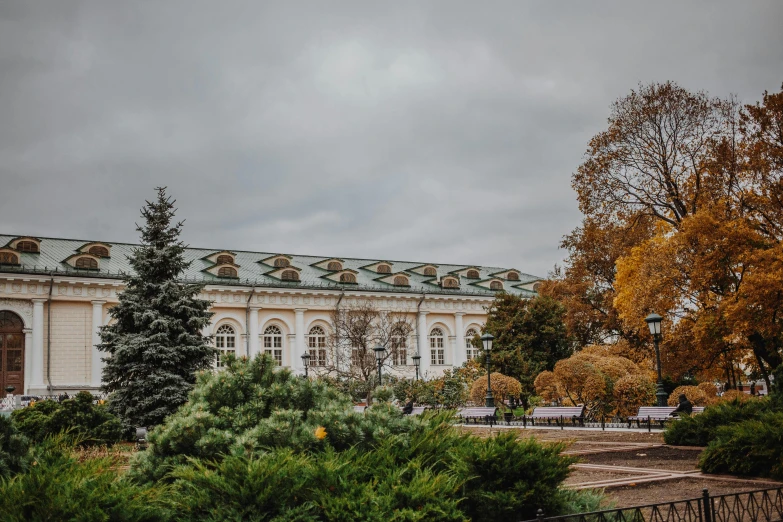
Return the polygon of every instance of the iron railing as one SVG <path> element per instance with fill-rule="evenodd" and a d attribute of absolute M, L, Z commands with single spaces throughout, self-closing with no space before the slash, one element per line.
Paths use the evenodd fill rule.
<path fill-rule="evenodd" d="M 550 517 L 546 517 L 542 510 L 539 509 L 537 518 L 527 522 L 761 522 L 783 522 L 783 488 L 778 487 L 723 495 L 711 496 L 706 488 L 701 497 L 648 505 Z"/>

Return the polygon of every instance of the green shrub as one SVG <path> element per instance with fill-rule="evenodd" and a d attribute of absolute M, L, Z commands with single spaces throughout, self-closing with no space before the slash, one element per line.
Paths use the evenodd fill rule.
<path fill-rule="evenodd" d="M 297 451 L 318 452 L 330 448 L 341 450 L 355 447 L 366 450 L 385 438 L 408 433 L 415 429 L 423 429 L 424 420 L 417 416 L 403 416 L 398 408 L 380 402 L 363 413 L 354 413 L 350 399 L 325 383 L 293 376 L 290 371 L 278 368 L 272 357 L 261 355 L 252 360 L 227 358 L 225 369 L 217 373 L 204 372 L 200 375 L 187 403 L 148 435 L 149 448 L 134 459 L 132 469 L 134 476 L 144 480 L 159 480 L 171 467 L 185 462 L 188 458 L 217 459 L 224 455 L 249 455 L 255 452 L 277 448 L 289 448 Z"/>
<path fill-rule="evenodd" d="M 48 437 L 67 432 L 79 439 L 84 446 L 93 445 L 110 445 L 119 441 L 122 435 L 122 427 L 119 419 L 107 410 L 106 406 L 94 404 L 93 396 L 87 392 L 81 392 L 74 397 L 61 402 L 51 401 L 41 401 L 22 409 L 16 410 L 12 413 L 13 420 L 18 429 L 33 442 L 41 442 Z"/>
<path fill-rule="evenodd" d="M 319 453 L 304 453 L 281 448 L 266 454 L 229 456 L 215 463 L 200 461 L 178 466 L 170 473 L 174 489 L 173 503 L 177 505 L 179 520 L 238 520 L 253 517 L 259 520 L 318 520 L 333 521 L 356 520 L 455 520 L 514 520 L 532 518 L 540 507 L 550 514 L 562 513 L 567 509 L 598 506 L 602 498 L 599 494 L 584 495 L 558 490 L 572 460 L 559 455 L 563 445 L 542 446 L 533 439 L 519 442 L 512 433 L 484 439 L 456 432 L 443 417 L 430 417 L 429 429 L 413 432 L 405 444 L 397 437 L 384 438 L 370 452 L 355 448 L 339 451 L 329 448 Z"/>
<path fill-rule="evenodd" d="M 718 428 L 714 438 L 702 453 L 699 463 L 701 470 L 708 473 L 725 473 L 783 479 L 783 411 L 770 411 L 760 415 L 755 419 L 746 420 Z"/>
<path fill-rule="evenodd" d="M 81 463 L 73 454 L 63 438 L 49 439 L 39 446 L 35 447 L 32 453 L 33 461 L 27 472 L 18 474 L 12 478 L 0 479 L 0 510 L 2 520 L 10 522 L 36 520 L 125 521 L 151 521 L 170 520 L 169 509 L 163 500 L 169 496 L 165 487 L 148 488 L 136 485 L 120 478 L 115 469 L 118 463 L 110 458 L 87 459 Z"/>
<path fill-rule="evenodd" d="M 726 402 L 721 402 L 707 407 L 703 413 L 689 417 L 685 417 L 669 423 L 664 433 L 664 439 L 667 444 L 685 446 L 705 446 L 716 437 L 717 430 L 728 425 L 750 419 L 756 419 L 770 411 L 772 405 L 768 399 L 756 399 L 747 401 L 734 400 Z"/>
<path fill-rule="evenodd" d="M 28 449 L 28 439 L 18 431 L 9 417 L 4 415 L 0 415 L 0 478 L 5 477 L 9 477 L 26 469 L 29 462 Z"/>
<path fill-rule="evenodd" d="M 560 455 L 563 445 L 541 445 L 532 440 L 518 442 L 512 433 L 483 439 L 456 431 L 451 413 L 403 416 L 398 408 L 382 403 L 369 408 L 364 414 L 355 414 L 347 397 L 321 382 L 294 377 L 288 371 L 276 368 L 272 359 L 262 355 L 252 361 L 229 359 L 225 371 L 200 375 L 188 403 L 149 434 L 150 448 L 132 459 L 130 477 L 138 484 L 169 484 L 172 492 L 170 499 L 177 520 L 237 520 L 250 518 L 262 520 L 489 520 L 532 518 L 540 507 L 555 515 L 577 501 L 559 490 L 572 459 Z"/>

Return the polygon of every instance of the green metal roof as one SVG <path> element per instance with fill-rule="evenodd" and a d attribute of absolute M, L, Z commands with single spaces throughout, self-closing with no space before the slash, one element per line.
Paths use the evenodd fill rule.
<path fill-rule="evenodd" d="M 212 254 L 226 251 L 197 248 L 186 248 L 184 256 L 191 264 L 182 277 L 183 281 L 222 285 L 286 288 L 344 289 L 404 293 L 414 293 L 493 296 L 496 292 L 470 283 L 489 279 L 492 274 L 508 270 L 498 267 L 477 267 L 473 265 L 439 264 L 437 270 L 440 277 L 469 267 L 479 269 L 480 275 L 479 280 L 460 277 L 460 289 L 444 289 L 437 286 L 432 276 L 424 276 L 410 270 L 428 264 L 420 262 L 412 262 L 342 258 L 344 268 L 355 272 L 357 283 L 340 283 L 323 278 L 325 270 L 311 265 L 326 260 L 336 258 L 233 250 L 239 278 L 221 278 L 204 271 L 215 265 L 204 258 Z M 40 253 L 19 252 L 20 266 L 2 266 L 1 272 L 47 274 L 51 272 L 68 275 L 119 279 L 132 270 L 127 258 L 138 245 L 112 242 L 35 237 L 40 240 Z M 111 258 L 101 258 L 98 270 L 79 270 L 68 265 L 65 260 L 77 253 L 83 245 L 94 242 L 111 245 Z M 259 261 L 283 254 L 291 260 L 291 267 L 298 269 L 300 282 L 282 281 L 264 274 L 270 269 Z M 362 268 L 378 262 L 392 263 L 392 275 L 404 271 L 410 282 L 410 287 L 400 287 L 375 280 L 390 274 L 380 274 Z M 522 273 L 519 281 L 503 281 L 505 291 L 512 294 L 534 296 L 535 292 L 515 287 L 544 278 Z M 0 246 L 22 236 L 0 235 Z"/>

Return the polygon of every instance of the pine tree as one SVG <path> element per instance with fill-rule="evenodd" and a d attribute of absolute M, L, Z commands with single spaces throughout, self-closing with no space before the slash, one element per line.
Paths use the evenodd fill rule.
<path fill-rule="evenodd" d="M 127 427 L 158 425 L 185 402 L 195 382 L 197 371 L 210 368 L 215 359 L 215 352 L 208 337 L 202 335 L 202 329 L 211 322 L 210 302 L 195 298 L 204 285 L 184 284 L 177 279 L 189 265 L 184 256 L 185 246 L 179 239 L 183 223 L 171 224 L 175 213 L 174 202 L 167 196 L 165 188 L 157 188 L 157 201 L 147 203 L 141 212 L 147 223 L 136 228 L 141 234 L 142 246 L 135 249 L 129 259 L 133 272 L 125 277 L 125 289 L 119 297 L 119 303 L 108 312 L 117 322 L 102 328 L 100 349 L 108 353 L 103 374 L 103 390 L 110 393 L 109 408 L 122 418 Z"/>

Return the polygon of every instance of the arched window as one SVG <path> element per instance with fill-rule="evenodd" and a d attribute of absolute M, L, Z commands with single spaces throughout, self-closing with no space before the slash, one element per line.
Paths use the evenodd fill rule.
<path fill-rule="evenodd" d="M 266 354 L 270 355 L 274 358 L 278 365 L 282 366 L 282 341 L 283 339 L 281 329 L 277 326 L 273 325 L 266 328 L 264 332 L 264 350 Z"/>
<path fill-rule="evenodd" d="M 445 278 L 443 281 L 443 287 L 446 288 L 459 288 L 459 283 L 457 279 L 453 278 L 449 277 L 451 278 Z"/>
<path fill-rule="evenodd" d="M 423 273 L 426 276 L 436 276 L 437 274 L 437 270 L 433 267 L 428 267 L 424 268 Z"/>
<path fill-rule="evenodd" d="M 439 328 L 433 328 L 430 333 L 431 365 L 444 365 L 445 363 L 444 336 L 443 331 Z"/>
<path fill-rule="evenodd" d="M 391 267 L 386 264 L 382 264 L 377 266 L 377 273 L 382 274 L 390 274 L 391 272 Z"/>
<path fill-rule="evenodd" d="M 392 283 L 396 286 L 409 286 L 408 278 L 404 276 L 399 275 L 394 277 L 394 282 Z"/>
<path fill-rule="evenodd" d="M 20 263 L 17 255 L 10 252 L 0 252 L 0 264 L 16 265 Z"/>
<path fill-rule="evenodd" d="M 408 339 L 411 329 L 409 325 L 405 323 L 397 323 L 394 327 L 391 333 L 391 357 L 392 365 L 397 366 L 403 366 L 408 364 L 407 359 L 407 349 Z"/>
<path fill-rule="evenodd" d="M 520 279 L 520 277 L 518 273 L 512 271 L 507 274 L 507 280 L 514 281 L 519 281 Z"/>
<path fill-rule="evenodd" d="M 490 289 L 493 290 L 501 290 L 503 289 L 503 285 L 500 281 L 496 281 L 492 280 L 490 284 Z"/>
<path fill-rule="evenodd" d="M 16 242 L 16 250 L 21 252 L 32 253 L 39 253 L 39 249 L 38 244 L 32 241 L 27 240 L 23 241 Z"/>
<path fill-rule="evenodd" d="M 290 261 L 286 258 L 282 257 L 278 257 L 280 258 L 275 259 L 274 264 L 275 267 L 286 267 L 290 266 Z"/>
<path fill-rule="evenodd" d="M 282 272 L 282 276 L 281 277 L 283 281 L 299 281 L 299 273 L 294 270 L 287 270 Z"/>
<path fill-rule="evenodd" d="M 227 277 L 234 278 L 238 277 L 238 275 L 236 269 L 232 267 L 222 267 L 218 269 L 218 276 L 221 277 Z"/>
<path fill-rule="evenodd" d="M 216 264 L 220 265 L 221 264 L 233 264 L 234 262 L 234 258 L 230 255 L 226 254 L 222 254 L 217 257 Z"/>
<path fill-rule="evenodd" d="M 94 245 L 88 249 L 88 253 L 98 257 L 109 257 L 109 251 L 106 247 L 98 245 Z"/>
<path fill-rule="evenodd" d="M 327 266 L 327 270 L 332 271 L 338 271 L 342 270 L 342 265 L 340 262 L 334 261 L 330 261 Z"/>
<path fill-rule="evenodd" d="M 467 271 L 466 276 L 468 278 L 473 279 L 477 279 L 480 277 L 478 271 L 474 269 L 472 269 Z"/>
<path fill-rule="evenodd" d="M 310 364 L 313 366 L 317 366 L 322 367 L 326 365 L 326 335 L 324 329 L 319 326 L 315 326 L 310 329 L 308 337 L 308 343 L 310 358 Z"/>
<path fill-rule="evenodd" d="M 345 283 L 356 283 L 356 277 L 354 274 L 348 273 L 344 273 L 340 275 L 340 282 Z"/>
<path fill-rule="evenodd" d="M 465 334 L 465 340 L 466 348 L 467 360 L 471 360 L 478 357 L 478 349 L 473 346 L 472 341 L 478 333 L 475 329 L 471 328 Z"/>
<path fill-rule="evenodd" d="M 234 355 L 236 348 L 236 336 L 234 328 L 232 326 L 224 324 L 219 327 L 215 336 L 215 345 L 218 352 L 217 355 L 216 368 L 222 368 L 226 365 L 224 356 L 229 354 Z"/>
<path fill-rule="evenodd" d="M 81 269 L 98 269 L 98 261 L 92 258 L 86 257 L 79 257 L 75 263 L 75 267 Z"/>

